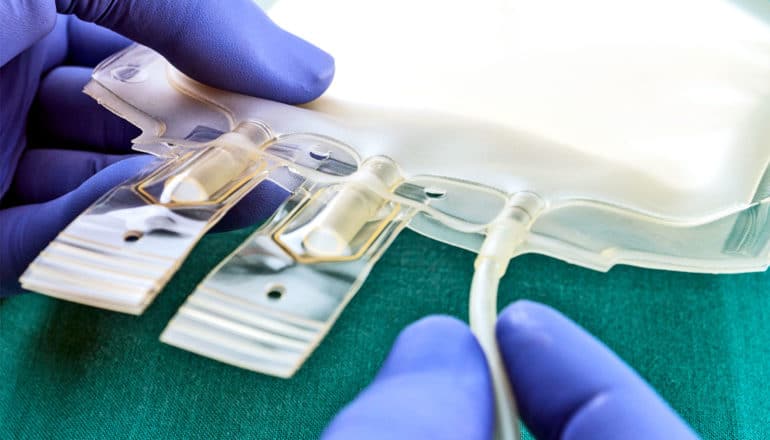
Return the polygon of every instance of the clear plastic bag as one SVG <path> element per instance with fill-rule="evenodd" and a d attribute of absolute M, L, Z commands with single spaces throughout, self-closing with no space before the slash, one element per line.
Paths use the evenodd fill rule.
<path fill-rule="evenodd" d="M 426 236 L 482 254 L 483 272 L 499 276 L 510 258 L 528 252 L 541 253 L 601 271 L 618 264 L 696 272 L 725 273 L 766 270 L 770 257 L 770 22 L 725 1 L 646 2 L 636 5 L 615 2 L 521 1 L 503 2 L 390 2 L 375 5 L 346 1 L 281 0 L 273 9 L 273 17 L 281 24 L 335 53 L 338 77 L 326 96 L 301 108 L 213 89 L 184 76 L 151 49 L 135 45 L 102 62 L 85 91 L 106 107 L 143 129 L 134 148 L 160 156 L 161 165 L 112 191 L 67 228 L 21 277 L 24 286 L 47 294 L 117 310 L 141 313 L 196 242 L 241 196 L 266 178 L 294 193 L 273 218 L 207 276 L 165 331 L 162 340 L 243 367 L 289 377 L 318 343 L 400 229 L 406 226 Z M 389 171 L 383 176 L 371 170 L 372 163 Z"/>

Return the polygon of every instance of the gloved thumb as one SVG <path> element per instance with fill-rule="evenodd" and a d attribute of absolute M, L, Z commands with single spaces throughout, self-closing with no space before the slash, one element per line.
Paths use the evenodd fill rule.
<path fill-rule="evenodd" d="M 491 383 L 481 348 L 467 326 L 454 318 L 436 316 L 426 318 L 406 328 L 398 338 L 377 377 L 354 401 L 341 411 L 327 428 L 323 436 L 324 440 L 430 439 L 463 440 L 490 439 L 493 431 L 493 406 Z"/>
<path fill-rule="evenodd" d="M 698 437 L 686 424 L 640 377 L 607 347 L 560 313 L 544 305 L 527 301 L 517 301 L 502 312 L 497 324 L 497 338 L 523 420 L 537 438 L 574 440 L 591 439 L 694 439 Z"/>
<path fill-rule="evenodd" d="M 91 177 L 71 192 L 47 202 L 13 207 L 0 211 L 0 286 L 0 296 L 6 296 L 20 291 L 17 279 L 36 256 L 62 230 L 83 211 L 111 188 L 136 175 L 154 159 L 152 156 L 143 155 L 134 157 L 112 164 Z"/>
<path fill-rule="evenodd" d="M 304 103 L 317 97 L 329 86 L 334 72 L 334 62 L 331 56 L 303 40 L 285 31 L 272 22 L 253 0 L 234 0 L 226 2 L 211 2 L 203 0 L 55 0 L 59 13 L 74 14 L 83 20 L 97 23 L 156 50 L 187 75 L 206 84 L 259 97 L 290 103 Z"/>

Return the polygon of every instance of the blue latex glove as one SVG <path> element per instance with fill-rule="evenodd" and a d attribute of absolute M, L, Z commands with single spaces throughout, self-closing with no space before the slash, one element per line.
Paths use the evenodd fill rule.
<path fill-rule="evenodd" d="M 566 317 L 544 305 L 527 301 L 517 301 L 502 312 L 497 324 L 497 336 L 523 421 L 538 439 L 594 440 L 601 439 L 694 439 L 698 436 L 687 425 L 640 377 L 608 348 Z M 402 332 L 374 382 L 335 418 L 324 433 L 324 440 L 393 439 L 492 439 L 494 415 L 490 381 L 482 351 L 467 326 L 456 319 L 445 317 L 427 317 Z"/>
<path fill-rule="evenodd" d="M 0 3 L 0 163 L 0 296 L 18 291 L 17 277 L 55 235 L 102 194 L 135 174 L 152 160 L 149 156 L 130 154 L 130 141 L 139 130 L 105 110 L 81 92 L 95 63 L 134 41 L 153 47 L 191 77 L 218 87 L 289 103 L 300 103 L 314 99 L 328 87 L 334 72 L 333 59 L 326 53 L 275 26 L 252 0 L 234 0 L 216 3 L 201 0 L 7 0 Z M 221 223 L 226 227 L 257 221 L 269 215 L 286 194 L 262 184 Z"/>

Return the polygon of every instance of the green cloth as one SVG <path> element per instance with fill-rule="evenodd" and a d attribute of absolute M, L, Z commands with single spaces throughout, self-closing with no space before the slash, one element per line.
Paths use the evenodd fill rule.
<path fill-rule="evenodd" d="M 473 255 L 406 231 L 396 240 L 320 347 L 292 380 L 282 380 L 239 369 L 160 343 L 157 338 L 183 300 L 206 273 L 246 237 L 248 231 L 206 236 L 168 287 L 140 318 L 109 312 L 31 294 L 0 301 L 0 438 L 288 438 L 295 439 L 316 438 L 335 413 L 370 382 L 401 328 L 428 314 L 443 313 L 467 319 L 467 293 L 472 274 Z M 548 258 L 534 255 L 515 259 L 501 285 L 501 305 L 523 297 L 555 306 L 599 337 L 642 374 L 705 439 L 770 439 L 770 273 L 712 276 L 617 267 L 605 275 Z"/>

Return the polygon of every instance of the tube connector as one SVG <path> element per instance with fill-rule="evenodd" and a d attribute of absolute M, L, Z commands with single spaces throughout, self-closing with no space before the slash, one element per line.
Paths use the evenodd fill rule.
<path fill-rule="evenodd" d="M 513 195 L 505 209 L 487 229 L 487 236 L 482 245 L 474 264 L 476 270 L 483 260 L 491 260 L 496 267 L 496 273 L 499 279 L 505 274 L 510 260 L 514 255 L 520 244 L 525 240 L 530 227 L 534 219 L 543 207 L 543 200 L 534 193 L 526 192 L 520 192 Z"/>
<path fill-rule="evenodd" d="M 222 135 L 212 142 L 210 146 L 181 171 L 167 180 L 160 198 L 160 203 L 198 203 L 212 200 L 220 192 L 234 182 L 241 180 L 251 167 L 260 160 L 261 148 L 271 137 L 270 131 L 262 123 L 251 121 L 245 121 L 236 126 L 234 130 Z"/>
<path fill-rule="evenodd" d="M 402 180 L 396 164 L 386 157 L 375 157 L 366 161 L 350 182 L 336 194 L 320 212 L 313 223 L 313 227 L 303 241 L 303 246 L 308 252 L 316 257 L 336 257 L 351 253 L 350 246 L 354 239 L 366 224 L 374 219 L 386 201 L 379 193 L 391 191 L 394 186 Z"/>

